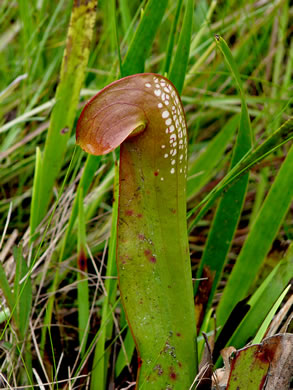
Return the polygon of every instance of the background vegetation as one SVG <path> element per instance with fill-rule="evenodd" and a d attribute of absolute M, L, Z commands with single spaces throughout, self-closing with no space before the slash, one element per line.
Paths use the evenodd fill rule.
<path fill-rule="evenodd" d="M 235 304 L 252 293 L 249 303 L 252 309 L 242 321 L 234 314 L 234 325 L 215 347 L 217 352 L 228 343 L 240 349 L 251 339 L 260 342 L 283 298 L 290 294 L 286 288 L 292 275 L 292 251 L 287 251 L 293 236 L 292 222 L 293 168 L 291 142 L 286 142 L 292 135 L 292 119 L 256 158 L 251 158 L 251 170 L 225 192 L 219 203 L 214 196 L 215 188 L 223 189 L 223 178 L 252 146 L 266 141 L 292 114 L 292 85 L 293 51 L 292 29 L 293 7 L 289 0 L 233 1 L 162 1 L 154 8 L 153 1 L 147 2 L 152 16 L 149 20 L 145 1 L 99 1 L 95 10 L 95 1 L 64 1 L 31 0 L 29 6 L 26 1 L 3 0 L 0 5 L 0 191 L 0 223 L 1 347 L 0 364 L 1 380 L 4 387 L 76 388 L 88 386 L 92 377 L 92 389 L 125 388 L 135 381 L 137 366 L 134 346 L 119 299 L 115 261 L 115 220 L 117 195 L 113 189 L 117 158 L 115 153 L 102 157 L 88 157 L 75 144 L 75 124 L 85 102 L 107 84 L 123 75 L 146 71 L 167 74 L 181 90 L 189 131 L 189 174 L 187 183 L 189 239 L 194 278 L 210 276 L 207 272 L 213 270 L 214 284 L 195 282 L 198 328 L 208 333 L 226 322 Z M 225 38 L 229 48 L 215 38 L 215 33 Z M 199 357 L 202 357 L 203 341 L 199 333 Z M 184 64 L 184 54 L 188 53 L 190 39 L 189 61 Z M 216 307 L 217 326 L 213 314 Z"/>

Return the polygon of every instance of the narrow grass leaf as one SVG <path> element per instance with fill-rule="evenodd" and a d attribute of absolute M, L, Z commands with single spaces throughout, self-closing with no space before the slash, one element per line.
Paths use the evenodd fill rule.
<path fill-rule="evenodd" d="M 50 82 L 50 81 L 53 77 L 53 76 L 56 72 L 56 70 L 61 60 L 61 56 L 56 56 L 54 59 L 47 68 L 42 77 L 41 83 L 39 84 L 37 89 L 30 100 L 28 105 L 27 106 L 25 111 L 30 110 L 33 108 L 38 101 L 45 88 Z"/>
<path fill-rule="evenodd" d="M 277 265 L 264 281 L 253 295 L 248 302 L 250 306 L 249 312 L 248 312 L 227 344 L 233 346 L 237 349 L 242 348 L 250 339 L 254 337 L 257 331 L 263 322 L 270 310 L 292 278 L 293 272 L 293 244 L 291 244 L 283 260 L 279 263 Z"/>
<path fill-rule="evenodd" d="M 14 284 L 14 298 L 16 306 L 14 316 L 18 325 L 20 336 L 24 339 L 28 328 L 30 315 L 31 311 L 32 301 L 32 289 L 30 277 L 28 268 L 25 260 L 22 255 L 22 249 L 20 246 L 14 248 L 13 252 L 16 265 Z M 26 276 L 26 278 L 21 284 L 20 280 Z"/>
<path fill-rule="evenodd" d="M 204 11 L 201 9 L 203 8 L 207 8 L 207 4 L 205 1 L 204 4 L 199 3 L 195 11 L 197 12 L 201 11 L 202 15 L 201 20 L 198 21 L 201 25 L 194 38 L 192 41 L 190 49 L 191 51 L 192 52 L 197 49 L 203 37 L 206 33 L 210 26 L 209 26 L 211 18 L 213 15 L 215 8 L 216 10 L 218 0 L 211 0 L 209 8 Z M 204 14 L 202 12 L 207 12 Z M 205 3 L 206 7 L 204 5 Z"/>
<path fill-rule="evenodd" d="M 30 215 L 30 240 L 33 241 L 35 237 L 34 236 L 35 230 L 38 224 L 39 220 L 39 207 L 37 207 L 37 203 L 36 199 L 38 198 L 40 189 L 41 181 L 41 167 L 42 161 L 41 152 L 39 147 L 36 148 L 36 153 L 35 168 L 33 185 L 32 192 L 31 210 Z"/>
<path fill-rule="evenodd" d="M 125 347 L 120 349 L 115 365 L 115 375 L 117 378 L 125 367 L 130 365 L 131 361 L 135 348 L 135 343 L 130 329 L 128 328 L 126 335 L 123 341 L 124 346 Z"/>
<path fill-rule="evenodd" d="M 25 73 L 15 78 L 5 89 L 0 92 L 0 103 L 2 103 L 6 98 L 10 96 L 19 85 L 21 82 L 22 81 L 26 79 L 28 75 Z"/>
<path fill-rule="evenodd" d="M 237 115 L 231 118 L 225 125 L 221 131 L 209 142 L 205 150 L 193 161 L 189 164 L 189 168 L 187 182 L 187 199 L 189 199 L 196 195 L 199 190 L 208 182 L 212 175 L 216 167 L 219 163 L 223 156 L 226 148 L 236 130 L 239 123 L 239 116 Z"/>
<path fill-rule="evenodd" d="M 180 94 L 181 94 L 183 87 L 188 63 L 190 47 L 192 31 L 194 2 L 193 0 L 186 0 L 186 4 L 183 22 L 181 31 L 176 51 L 170 70 L 168 74 L 168 78 L 172 81 L 175 86 Z"/>
<path fill-rule="evenodd" d="M 43 54 L 44 48 L 48 40 L 50 34 L 56 23 L 57 18 L 61 10 L 64 6 L 62 1 L 60 1 L 54 10 L 53 14 L 52 14 L 44 32 L 42 35 L 42 38 L 38 45 L 38 50 L 36 51 L 36 55 L 29 73 L 29 80 L 33 80 L 36 74 L 40 72 L 40 67 L 42 71 L 42 66 L 40 66 L 41 60 Z"/>
<path fill-rule="evenodd" d="M 96 190 L 96 193 L 92 200 L 85 208 L 85 212 L 86 220 L 88 221 L 95 216 L 96 211 L 100 205 L 102 200 L 105 195 L 105 193 L 112 189 L 113 187 L 113 182 L 115 178 L 114 176 L 115 174 L 115 166 L 112 165 L 112 166 L 104 176 Z"/>
<path fill-rule="evenodd" d="M 12 313 L 15 307 L 15 299 L 8 281 L 6 276 L 4 268 L 1 262 L 0 263 L 0 287 L 5 298 L 7 304 L 9 308 L 11 313 Z"/>
<path fill-rule="evenodd" d="M 280 296 L 262 323 L 259 329 L 252 342 L 254 344 L 260 343 L 265 335 L 268 328 L 272 320 L 275 315 L 281 304 L 291 287 L 290 283 Z"/>
<path fill-rule="evenodd" d="M 94 178 L 95 173 L 98 169 L 100 165 L 101 160 L 101 156 L 88 155 L 84 168 L 83 173 L 77 188 L 77 194 L 82 188 L 84 194 L 87 193 Z M 78 214 L 78 207 L 79 197 L 75 197 L 72 208 L 68 224 L 63 241 L 62 246 L 60 253 L 60 261 L 62 261 L 64 257 L 65 253 L 69 251 L 71 247 L 70 237 Z"/>
<path fill-rule="evenodd" d="M 89 293 L 87 273 L 88 268 L 87 265 L 86 240 L 86 232 L 84 212 L 83 199 L 83 191 L 81 187 L 78 194 L 77 193 L 78 199 L 79 210 L 78 227 L 78 254 L 77 263 L 79 272 L 78 273 L 78 286 L 77 290 L 78 296 L 78 316 L 79 336 L 79 340 L 81 351 L 81 356 L 83 356 L 85 351 L 87 342 L 88 334 L 88 323 L 90 314 L 89 307 Z"/>
<path fill-rule="evenodd" d="M 123 31 L 124 29 L 124 35 L 126 36 L 126 40 L 129 42 L 130 41 L 129 36 L 127 33 L 131 25 L 131 15 L 129 7 L 129 2 L 126 0 L 120 0 L 119 4 L 121 16 Z"/>
<path fill-rule="evenodd" d="M 224 178 L 201 202 L 188 213 L 188 219 L 198 211 L 198 213 L 193 221 L 189 224 L 189 231 L 191 231 L 198 221 L 203 217 L 213 204 L 218 197 L 222 194 L 225 189 L 231 185 L 234 181 L 239 179 L 243 174 L 263 159 L 289 141 L 293 138 L 293 117 L 288 120 L 267 139 L 261 144 L 254 147 L 230 170 Z"/>
<path fill-rule="evenodd" d="M 258 182 L 256 182 L 256 190 L 254 202 L 252 208 L 251 214 L 249 218 L 249 224 L 251 225 L 255 219 L 260 209 L 264 199 L 267 188 L 268 176 L 269 170 L 267 169 L 263 169 L 262 173 L 261 171 L 258 178 Z"/>
<path fill-rule="evenodd" d="M 201 362 L 204 352 L 206 344 L 205 338 L 203 337 L 203 333 L 208 334 L 211 332 L 213 333 L 214 329 L 215 319 L 214 321 L 213 314 L 214 310 L 212 309 L 211 309 L 206 312 L 206 313 L 203 319 L 203 320 L 200 331 L 200 335 L 197 339 L 198 347 L 198 358 L 199 362 Z"/>
<path fill-rule="evenodd" d="M 181 9 L 182 4 L 182 0 L 177 0 L 177 4 L 174 18 L 169 36 L 167 46 L 165 57 L 165 61 L 164 61 L 162 73 L 163 75 L 168 74 L 172 58 L 172 56 L 177 27 Z"/>
<path fill-rule="evenodd" d="M 32 305 L 32 285 L 28 266 L 22 254 L 22 246 L 13 247 L 13 253 L 16 264 L 14 283 L 14 291 L 15 309 L 13 313 L 13 317 L 17 326 L 17 330 L 20 337 L 21 344 L 26 343 L 23 349 L 24 353 L 22 357 L 25 372 L 31 382 L 32 375 L 32 356 L 29 337 L 27 332 L 29 327 Z"/>
<path fill-rule="evenodd" d="M 278 20 L 278 25 L 279 27 L 277 33 L 278 34 L 276 51 L 275 55 L 275 59 L 273 63 L 272 86 L 272 97 L 277 97 L 280 95 L 280 91 L 279 87 L 281 83 L 282 76 L 282 71 L 283 67 L 285 50 L 287 29 L 288 25 L 289 15 L 289 10 L 288 1 L 285 1 L 282 7 L 282 12 L 279 12 L 277 16 Z"/>
<path fill-rule="evenodd" d="M 117 280 L 109 278 L 105 282 L 104 299 L 101 316 L 100 335 L 95 348 L 91 384 L 91 390 L 101 389 L 102 390 L 106 388 L 106 384 L 108 363 L 110 355 L 110 350 L 106 351 L 106 342 L 111 339 L 113 328 L 113 319 L 111 315 L 116 300 L 117 284 Z M 119 172 L 117 164 L 115 168 L 114 193 L 114 198 L 112 216 L 112 223 L 108 255 L 106 276 L 111 277 L 117 276 L 116 252 L 117 229 L 119 186 Z"/>
<path fill-rule="evenodd" d="M 149 0 L 143 12 L 142 18 L 139 24 L 123 62 L 123 76 L 144 72 L 144 66 L 145 60 L 150 50 L 157 31 L 159 27 L 167 6 L 169 0 L 162 0 L 159 2 L 156 0 Z"/>
<path fill-rule="evenodd" d="M 25 0 L 21 0 L 18 2 L 18 6 L 22 27 L 21 31 L 23 40 L 23 48 L 26 54 L 30 54 L 30 49 L 35 47 L 37 46 L 37 42 L 35 33 L 37 26 L 35 25 L 35 21 L 33 17 L 33 16 L 35 9 L 34 4 L 31 4 L 31 7 L 27 7 L 27 4 Z M 28 56 L 27 60 L 30 57 Z"/>
<path fill-rule="evenodd" d="M 243 246 L 224 291 L 223 295 L 217 310 L 217 318 L 220 324 L 224 324 L 236 303 L 240 300 L 245 297 L 260 267 L 274 240 L 284 218 L 292 201 L 293 195 L 293 146 L 291 146 L 287 156 L 280 169 L 277 176 L 274 181 L 262 207 L 257 217 Z"/>
<path fill-rule="evenodd" d="M 200 301 L 200 311 L 206 305 L 208 309 L 211 305 L 214 294 L 224 266 L 229 249 L 231 246 L 233 237 L 239 220 L 247 189 L 248 179 L 248 173 L 242 176 L 240 180 L 233 184 L 223 196 L 218 206 L 208 238 L 197 274 L 197 279 L 201 278 L 203 274 L 209 278 L 210 291 L 205 291 L 204 296 L 208 296 L 208 302 L 202 302 L 202 295 L 196 296 L 196 302 Z M 219 38 L 221 51 L 228 66 L 235 80 L 241 96 L 241 111 L 239 129 L 233 153 L 231 164 L 231 168 L 236 165 L 243 156 L 251 149 L 252 141 L 252 134 L 250 120 L 240 77 L 238 70 L 229 48 L 223 39 Z M 199 287 L 200 281 L 195 286 L 195 293 Z M 197 312 L 198 321 L 203 313 Z"/>
<path fill-rule="evenodd" d="M 2 126 L 0 128 L 0 134 L 10 129 L 16 125 L 20 123 L 29 121 L 32 118 L 37 114 L 44 111 L 49 109 L 54 106 L 55 102 L 55 99 L 50 99 L 52 100 L 49 100 L 45 103 L 29 111 L 6 123 Z"/>
<path fill-rule="evenodd" d="M 72 231 L 75 224 L 79 209 L 79 196 L 76 196 L 74 200 L 72 208 L 71 213 L 67 227 L 60 249 L 58 262 L 61 263 L 64 259 L 66 255 L 72 251 L 76 243 L 75 235 L 72 235 Z M 79 194 L 80 189 L 83 189 L 84 193 L 88 191 L 92 182 L 94 175 L 100 164 L 101 156 L 93 156 L 91 155 L 87 157 L 83 173 L 77 188 L 77 194 Z M 44 347 L 46 339 L 46 331 L 47 327 L 51 322 L 52 314 L 53 310 L 54 296 L 53 294 L 49 299 L 46 312 L 45 319 L 45 323 L 47 326 L 43 328 L 41 346 Z M 59 283 L 59 268 L 57 268 L 53 282 L 51 291 L 56 291 Z"/>
<path fill-rule="evenodd" d="M 90 353 L 92 353 L 93 350 L 97 342 L 101 336 L 101 333 L 106 325 L 107 325 L 107 321 L 102 325 L 104 326 L 101 325 L 96 333 L 92 339 L 84 355 L 75 371 L 75 375 L 72 377 L 75 378 L 71 380 L 71 384 L 73 385 L 74 381 L 79 378 L 80 373 L 86 362 Z M 110 348 L 111 350 L 112 346 L 120 335 L 122 333 L 125 331 L 125 327 L 120 330 L 120 331 L 116 336 L 111 342 L 109 346 L 105 349 L 105 354 Z M 109 314 L 108 321 L 114 315 L 115 311 L 116 308 L 120 301 L 120 299 L 118 298 L 111 309 L 108 314 Z"/>
<path fill-rule="evenodd" d="M 122 60 L 120 48 L 119 34 L 118 30 L 116 6 L 116 2 L 117 1 L 113 0 L 109 2 L 110 12 L 110 16 L 113 28 L 110 30 L 113 30 L 114 37 L 115 43 L 115 47 L 114 54 L 116 49 L 119 61 L 120 77 L 121 77 L 123 72 L 122 67 Z"/>

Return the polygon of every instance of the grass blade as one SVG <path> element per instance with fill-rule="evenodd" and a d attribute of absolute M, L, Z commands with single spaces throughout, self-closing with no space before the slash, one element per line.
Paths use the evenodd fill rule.
<path fill-rule="evenodd" d="M 42 159 L 40 150 L 37 146 L 36 151 L 35 169 L 34 176 L 33 188 L 31 205 L 30 222 L 30 238 L 32 242 L 34 239 L 34 233 L 39 221 L 39 209 L 37 206 L 36 198 L 37 199 L 39 194 L 41 182 L 41 167 Z"/>
<path fill-rule="evenodd" d="M 291 244 L 284 258 L 273 270 L 253 295 L 248 302 L 250 309 L 227 344 L 227 346 L 231 345 L 238 349 L 242 347 L 253 337 L 254 337 L 257 331 L 263 322 L 266 316 L 291 279 L 293 274 L 293 245 Z"/>
<path fill-rule="evenodd" d="M 265 335 L 268 328 L 275 314 L 279 308 L 286 295 L 290 289 L 291 288 L 291 284 L 289 284 L 285 290 L 282 293 L 276 302 L 271 309 L 262 323 L 259 329 L 252 342 L 254 344 L 260 343 Z"/>
<path fill-rule="evenodd" d="M 144 66 L 145 60 L 150 50 L 156 33 L 159 27 L 168 3 L 168 0 L 162 0 L 159 2 L 156 0 L 149 0 L 143 13 L 143 15 L 138 27 L 132 40 L 122 66 L 123 70 L 123 76 L 144 72 Z"/>
<path fill-rule="evenodd" d="M 188 214 L 188 219 L 197 211 L 199 211 L 195 219 L 189 224 L 189 230 L 190 232 L 197 223 L 210 208 L 218 197 L 222 194 L 225 189 L 231 185 L 233 181 L 238 180 L 244 173 L 263 159 L 289 141 L 293 138 L 293 118 L 290 118 L 266 140 L 261 144 L 253 148 L 231 169 L 220 183 L 193 209 Z"/>
<path fill-rule="evenodd" d="M 218 206 L 208 238 L 197 275 L 198 280 L 202 277 L 203 271 L 209 278 L 209 286 L 211 286 L 211 291 L 205 291 L 204 297 L 208 295 L 208 302 L 201 302 L 203 297 L 199 296 L 195 300 L 200 302 L 200 312 L 202 309 L 202 305 L 207 305 L 207 310 L 211 306 L 212 300 L 225 263 L 226 258 L 239 220 L 246 193 L 248 181 L 248 173 L 241 177 L 223 196 Z M 240 93 L 242 102 L 239 129 L 237 138 L 233 153 L 231 164 L 231 168 L 236 165 L 243 156 L 250 150 L 252 141 L 252 134 L 250 120 L 240 77 L 238 70 L 229 48 L 222 38 L 218 38 L 221 51 L 228 66 L 235 80 Z M 198 290 L 200 282 L 195 285 L 195 292 Z M 198 320 L 203 313 L 198 312 Z"/>
<path fill-rule="evenodd" d="M 165 62 L 164 62 L 162 74 L 168 74 L 171 62 L 173 49 L 174 47 L 174 43 L 176 32 L 178 22 L 182 4 L 182 0 L 177 0 L 177 4 L 174 18 L 169 36 L 166 53 L 165 58 Z"/>
<path fill-rule="evenodd" d="M 105 282 L 104 299 L 101 316 L 100 335 L 96 345 L 94 356 L 92 375 L 91 386 L 91 390 L 101 389 L 101 390 L 106 388 L 107 368 L 110 352 L 106 350 L 106 341 L 111 338 L 113 329 L 113 319 L 111 314 L 116 300 L 117 284 L 117 280 L 108 278 Z M 116 255 L 117 226 L 118 210 L 119 171 L 117 165 L 115 170 L 114 193 L 114 199 L 112 215 L 112 223 L 108 255 L 106 276 L 111 277 L 117 276 Z"/>
<path fill-rule="evenodd" d="M 266 255 L 270 248 L 284 218 L 292 201 L 293 195 L 293 146 L 291 146 L 287 156 L 281 167 L 277 176 L 253 225 L 237 260 L 225 289 L 217 311 L 217 318 L 220 324 L 224 324 L 236 303 L 240 300 L 245 297 Z"/>
<path fill-rule="evenodd" d="M 84 194 L 87 193 L 93 180 L 95 173 L 100 166 L 101 158 L 100 156 L 89 155 L 87 158 L 81 179 L 80 180 L 77 189 L 78 194 L 82 188 Z M 69 239 L 72 237 L 71 234 L 78 214 L 79 204 L 79 197 L 76 197 L 73 203 L 71 214 L 69 219 L 68 224 L 63 241 L 61 247 L 59 258 L 59 263 L 63 260 L 65 255 L 72 249 L 73 245 L 73 240 Z M 84 219 L 87 220 L 87 218 Z"/>
<path fill-rule="evenodd" d="M 87 340 L 88 336 L 88 323 L 90 314 L 89 309 L 89 294 L 87 274 L 87 264 L 86 243 L 86 239 L 85 222 L 83 204 L 83 192 L 82 187 L 77 195 L 79 203 L 78 234 L 78 256 L 77 263 L 79 271 L 77 275 L 78 283 L 77 294 L 78 292 L 78 314 L 79 336 L 79 342 L 81 349 L 81 356 L 83 356 L 86 349 Z"/>
<path fill-rule="evenodd" d="M 198 158 L 193 161 L 189 166 L 189 176 L 187 180 L 187 199 L 189 199 L 196 195 L 199 190 L 208 182 L 212 175 L 216 167 L 220 162 L 223 157 L 226 148 L 232 137 L 235 132 L 239 122 L 239 116 L 237 115 L 230 119 L 219 133 L 214 138 L 208 145 L 206 149 L 200 154 Z"/>
<path fill-rule="evenodd" d="M 20 338 L 21 343 L 25 343 L 23 364 L 24 364 L 25 371 L 31 382 L 32 374 L 32 355 L 30 346 L 30 342 L 27 331 L 28 329 L 32 306 L 32 287 L 31 280 L 28 267 L 24 258 L 22 254 L 22 247 L 19 246 L 14 248 L 13 252 L 16 263 L 15 277 L 14 282 L 14 296 L 16 307 L 13 316 L 18 327 L 18 331 Z M 25 276 L 25 278 L 21 283 L 21 281 Z"/>
<path fill-rule="evenodd" d="M 120 0 L 119 4 L 122 22 L 122 26 L 124 31 L 124 35 L 128 38 L 126 38 L 129 42 L 129 36 L 127 33 L 131 25 L 131 15 L 129 7 L 129 4 L 127 0 Z"/>
<path fill-rule="evenodd" d="M 7 304 L 9 308 L 12 314 L 15 306 L 15 299 L 10 287 L 9 283 L 6 276 L 5 271 L 3 267 L 2 263 L 0 263 L 0 284 L 1 290 L 5 298 Z M 0 337 L 1 340 L 3 338 L 1 337 Z"/>
<path fill-rule="evenodd" d="M 118 355 L 115 366 L 115 374 L 117 378 L 125 367 L 130 365 L 131 359 L 133 355 L 135 348 L 135 343 L 130 329 L 128 327 L 127 333 L 123 342 L 124 344 L 124 348 L 121 348 Z"/>
<path fill-rule="evenodd" d="M 173 83 L 177 89 L 180 95 L 183 88 L 187 67 L 189 56 L 190 47 L 192 31 L 193 14 L 194 4 L 194 0 L 187 0 L 186 5 L 182 27 L 179 39 L 177 48 L 171 67 L 168 77 Z"/>
<path fill-rule="evenodd" d="M 14 314 L 15 319 L 18 326 L 20 335 L 24 340 L 28 328 L 31 309 L 32 301 L 32 288 L 31 284 L 30 275 L 28 274 L 29 270 L 25 261 L 22 255 L 22 247 L 14 248 L 14 256 L 16 263 L 16 267 L 14 283 L 14 299 L 16 304 L 16 308 Z M 26 275 L 26 279 L 20 284 L 21 279 L 25 277 Z"/>

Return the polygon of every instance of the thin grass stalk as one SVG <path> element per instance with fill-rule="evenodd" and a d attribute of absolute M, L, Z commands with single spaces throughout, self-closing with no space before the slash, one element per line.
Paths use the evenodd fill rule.
<path fill-rule="evenodd" d="M 101 389 L 101 390 L 106 388 L 108 362 L 110 351 L 106 351 L 106 341 L 112 337 L 113 325 L 114 323 L 111 315 L 116 300 L 117 280 L 109 278 L 105 280 L 105 294 L 101 314 L 100 335 L 95 348 L 92 373 L 91 378 L 91 390 Z M 106 276 L 111 277 L 117 276 L 116 257 L 116 245 L 118 209 L 119 171 L 117 164 L 115 168 L 114 193 L 114 201 L 112 210 L 112 223 L 108 255 Z"/>
<path fill-rule="evenodd" d="M 199 326 L 204 315 L 202 310 L 208 310 L 211 306 L 215 291 L 221 275 L 229 249 L 232 244 L 232 240 L 237 227 L 246 194 L 248 181 L 248 173 L 242 176 L 240 180 L 233 184 L 223 196 L 218 206 L 208 238 L 197 274 L 197 280 L 205 276 L 209 278 L 208 283 L 204 282 L 202 283 L 205 287 L 201 289 L 204 297 L 208 296 L 208 301 L 203 300 L 201 296 L 196 296 L 196 309 L 198 324 Z M 223 39 L 219 37 L 219 46 L 228 67 L 235 80 L 241 96 L 241 103 L 242 105 L 237 139 L 234 147 L 230 170 L 234 167 L 250 149 L 252 145 L 252 134 L 251 125 L 244 93 L 237 66 L 227 45 Z M 195 286 L 195 294 L 199 287 L 200 283 L 198 281 Z"/>
<path fill-rule="evenodd" d="M 236 303 L 246 296 L 262 263 L 270 248 L 283 220 L 285 217 L 293 198 L 293 146 L 291 146 L 287 156 L 280 169 L 277 176 L 253 225 L 242 249 L 225 288 L 223 295 L 217 310 L 217 317 L 220 324 L 224 324 Z"/>

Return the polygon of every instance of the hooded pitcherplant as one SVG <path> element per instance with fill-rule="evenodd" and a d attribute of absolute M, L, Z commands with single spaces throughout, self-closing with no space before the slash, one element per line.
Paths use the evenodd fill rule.
<path fill-rule="evenodd" d="M 99 92 L 85 107 L 79 119 L 77 127 L 77 142 L 86 152 L 97 155 L 105 154 L 120 146 L 119 209 L 118 213 L 117 260 L 119 283 L 122 302 L 136 345 L 140 361 L 140 366 L 137 383 L 139 388 L 148 389 L 188 389 L 192 383 L 197 371 L 196 330 L 186 220 L 186 197 L 185 190 L 187 170 L 187 132 L 184 111 L 176 89 L 166 78 L 156 74 L 137 74 L 114 82 Z"/>

